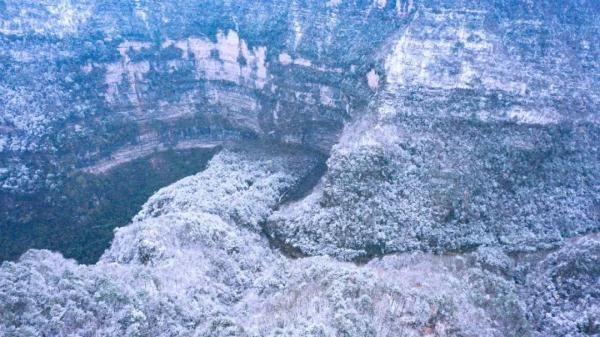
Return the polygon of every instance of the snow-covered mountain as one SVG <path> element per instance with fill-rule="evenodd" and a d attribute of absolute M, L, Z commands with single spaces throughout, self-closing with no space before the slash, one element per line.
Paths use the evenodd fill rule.
<path fill-rule="evenodd" d="M 545 1 L 357 0 L 186 1 L 0 1 L 0 176 L 4 193 L 32 193 L 77 171 L 100 175 L 136 158 L 160 151 L 220 146 L 204 170 L 156 192 L 127 226 L 117 229 L 111 246 L 96 264 L 83 265 L 46 250 L 30 250 L 17 261 L 0 265 L 0 336 L 595 336 L 600 334 L 600 140 L 599 109 L 600 51 L 600 2 L 589 0 Z"/>
<path fill-rule="evenodd" d="M 151 198 L 131 224 L 116 231 L 113 245 L 95 265 L 81 265 L 48 251 L 31 250 L 16 263 L 4 263 L 0 269 L 0 330 L 5 336 L 98 336 L 423 336 L 548 336 L 585 335 L 597 333 L 598 263 L 600 239 L 596 233 L 565 241 L 557 251 L 511 256 L 501 246 L 484 245 L 463 254 L 434 254 L 416 251 L 387 255 L 359 265 L 319 254 L 293 259 L 288 254 L 293 252 L 285 238 L 265 235 L 261 226 L 289 191 L 299 184 L 315 165 L 315 161 L 301 153 L 272 153 L 272 149 L 228 149 L 215 157 L 206 170 L 163 189 Z"/>

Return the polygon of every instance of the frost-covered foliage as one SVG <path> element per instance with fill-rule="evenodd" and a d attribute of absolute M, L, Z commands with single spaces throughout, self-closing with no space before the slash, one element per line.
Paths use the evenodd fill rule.
<path fill-rule="evenodd" d="M 189 189 L 165 189 L 158 194 L 165 196 L 172 193 L 170 200 L 186 200 L 191 204 L 207 199 L 212 201 L 214 208 L 192 208 L 179 212 L 171 205 L 164 203 L 164 211 L 150 201 L 156 212 L 152 216 L 141 213 L 133 224 L 117 231 L 113 245 L 95 266 L 80 266 L 55 254 L 44 251 L 33 251 L 23 256 L 19 263 L 4 263 L 0 270 L 0 336 L 50 335 L 55 336 L 192 336 L 224 336 L 244 330 L 233 322 L 232 308 L 267 268 L 278 269 L 284 261 L 282 257 L 271 250 L 265 238 L 247 228 L 247 223 L 236 224 L 225 210 L 230 206 L 232 189 L 242 189 L 238 183 L 259 186 L 286 168 L 287 186 L 283 182 L 277 189 L 257 188 L 249 196 L 257 207 L 248 211 L 257 216 L 275 206 L 271 199 L 279 200 L 291 183 L 299 181 L 310 169 L 312 160 L 308 157 L 293 153 L 260 159 L 266 153 L 256 150 L 248 151 L 226 151 L 218 155 L 207 170 L 193 180 L 189 178 L 174 185 L 180 187 L 187 185 Z M 220 178 L 222 184 L 205 185 L 214 173 L 214 179 Z"/>
<path fill-rule="evenodd" d="M 140 220 L 173 212 L 205 212 L 217 215 L 228 221 L 246 226 L 256 231 L 273 209 L 286 199 L 295 186 L 301 183 L 303 179 L 308 179 L 319 163 L 319 159 L 290 149 L 280 148 L 268 148 L 255 144 L 254 148 L 228 150 L 221 153 L 211 161 L 207 169 L 197 175 L 186 178 L 172 185 L 162 189 L 149 199 L 135 219 Z"/>
<path fill-rule="evenodd" d="M 50 34 L 60 36 L 76 33 L 81 25 L 84 24 L 91 15 L 91 6 L 89 1 L 75 1 L 67 0 L 49 1 L 45 0 L 37 1 L 24 1 L 4 0 L 0 3 L 0 7 L 4 12 L 0 17 L 0 34 L 11 34 L 19 36 L 33 33 L 42 34 Z"/>
<path fill-rule="evenodd" d="M 519 252 L 556 247 L 565 239 L 600 229 L 600 214 L 597 209 L 600 198 L 600 154 L 597 147 L 600 137 L 596 125 L 582 123 L 536 126 L 513 123 L 482 123 L 478 120 L 411 116 L 398 106 L 390 106 L 386 95 L 372 114 L 348 127 L 328 161 L 328 171 L 319 187 L 304 200 L 282 208 L 271 217 L 268 228 L 272 233 L 308 254 L 328 253 L 346 259 L 403 251 L 422 250 L 443 252 L 472 250 L 478 246 L 490 244 L 504 246 L 507 251 Z"/>
<path fill-rule="evenodd" d="M 598 56 L 597 1 L 440 1 L 436 0 L 392 1 L 141 1 L 0 1 L 0 42 L 10 47 L 0 51 L 0 188 L 7 190 L 33 190 L 36 181 L 51 181 L 45 173 L 53 162 L 71 171 L 123 152 L 132 155 L 169 147 L 248 141 L 259 137 L 271 145 L 225 150 L 215 157 L 205 171 L 158 191 L 128 226 L 116 230 L 113 244 L 96 265 L 79 265 L 49 251 L 29 251 L 18 261 L 0 265 L 0 336 L 187 336 L 406 337 L 427 336 L 552 337 L 598 335 L 600 195 Z M 319 160 L 301 151 L 275 147 L 274 143 L 295 144 L 330 154 L 327 173 L 309 195 L 302 193 L 320 170 Z M 350 117 L 354 121 L 338 134 Z"/>
<path fill-rule="evenodd" d="M 49 335 L 56 336 L 413 336 L 430 333 L 446 336 L 521 336 L 528 326 L 522 301 L 518 299 L 514 284 L 480 268 L 476 258 L 440 257 L 424 254 L 394 255 L 360 266 L 326 257 L 314 257 L 290 260 L 271 248 L 266 238 L 253 226 L 271 212 L 293 182 L 310 170 L 309 160 L 297 154 L 266 156 L 265 152 L 255 151 L 226 151 L 216 156 L 207 170 L 162 190 L 146 205 L 133 224 L 118 230 L 112 246 L 96 265 L 83 266 L 46 251 L 30 251 L 16 263 L 4 263 L 0 269 L 0 334 L 7 336 Z M 232 206 L 245 205 L 246 213 L 231 213 Z M 288 179 L 278 179 L 278 169 L 286 168 Z M 266 182 L 278 182 L 275 188 L 266 188 Z M 232 195 L 237 197 L 238 205 L 232 202 Z M 219 178 L 220 184 L 208 183 Z M 257 186 L 250 193 L 249 186 Z"/>
<path fill-rule="evenodd" d="M 221 247 L 199 245 L 194 248 L 182 249 L 182 255 L 170 257 L 149 267 L 139 265 L 102 262 L 94 266 L 79 266 L 55 254 L 44 251 L 32 251 L 24 255 L 19 264 L 7 263 L 0 270 L 2 290 L 0 294 L 0 331 L 7 336 L 34 336 L 41 333 L 56 336 L 148 336 L 420 336 L 426 333 L 447 336 L 523 336 L 528 327 L 524 307 L 509 282 L 464 266 L 466 262 L 460 258 L 442 258 L 425 255 L 390 256 L 362 267 L 322 257 L 316 257 L 293 261 L 251 245 L 247 249 L 263 254 L 258 256 L 236 255 Z M 210 259 L 199 258 L 202 251 L 220 254 L 221 259 L 214 255 Z M 255 257 L 263 259 L 266 269 L 257 268 Z M 243 264 L 257 269 L 242 271 Z M 216 240 L 208 235 L 201 240 Z"/>
<path fill-rule="evenodd" d="M 0 169 L 0 181 L 2 181 L 1 188 L 7 190 L 28 190 L 32 189 L 38 179 L 40 178 L 38 172 L 32 172 L 32 170 L 26 166 L 20 163 L 16 163 L 18 164 L 13 164 L 8 167 Z"/>
<path fill-rule="evenodd" d="M 135 332 L 146 320 L 145 315 L 138 309 L 142 304 L 151 305 L 150 298 L 140 289 L 124 285 L 123 277 L 128 277 L 118 265 L 107 268 L 100 266 L 90 267 L 77 265 L 73 260 L 65 260 L 60 254 L 32 250 L 22 256 L 19 263 L 4 263 L 0 269 L 0 334 L 4 336 L 75 336 L 108 335 L 135 336 Z M 113 276 L 121 274 L 119 279 Z"/>
<path fill-rule="evenodd" d="M 52 148 L 42 149 L 40 145 L 48 145 L 41 142 L 41 138 L 47 135 L 53 131 L 50 126 L 57 121 L 64 119 L 69 116 L 62 105 L 67 99 L 64 93 L 48 88 L 37 90 L 23 87 L 12 89 L 0 85 L 0 128 L 4 128 L 8 129 L 13 133 L 13 137 L 7 137 L 6 144 L 0 150 L 0 152 L 7 151 L 12 151 L 19 152 L 30 151 L 37 152 L 43 150 L 52 152 Z"/>
<path fill-rule="evenodd" d="M 529 278 L 526 287 L 532 293 L 529 300 L 531 320 L 535 323 L 538 332 L 537 336 L 577 336 L 584 335 L 595 336 L 600 335 L 600 236 L 596 234 L 576 239 L 568 243 L 559 250 L 549 255 L 538 264 Z"/>
<path fill-rule="evenodd" d="M 600 165 L 598 116 L 599 96 L 588 89 L 587 75 L 599 73 L 583 55 L 598 59 L 597 49 L 582 48 L 578 33 L 559 32 L 563 22 L 578 23 L 596 32 L 598 25 L 586 20 L 599 10 L 590 2 L 562 2 L 560 7 L 547 2 L 497 1 L 490 2 L 432 1 L 414 1 L 417 10 L 408 25 L 383 53 L 385 76 L 375 82 L 376 92 L 366 113 L 345 128 L 328 161 L 328 171 L 318 189 L 304 200 L 279 210 L 269 221 L 269 231 L 307 254 L 329 253 L 346 260 L 401 251 L 423 250 L 441 252 L 471 251 L 482 245 L 497 245 L 509 252 L 525 252 L 558 247 L 564 239 L 600 230 L 598 203 L 600 199 Z M 563 72 L 546 66 L 563 62 L 582 65 Z M 542 32 L 543 28 L 555 31 L 551 38 Z M 568 45 L 569 53 L 558 53 Z"/>
<path fill-rule="evenodd" d="M 281 285 L 271 285 L 268 289 L 259 288 L 260 292 L 270 294 L 268 298 L 249 307 L 268 324 L 260 329 L 262 335 L 267 335 L 273 329 L 282 335 L 300 336 L 414 336 L 433 334 L 443 336 L 518 336 L 526 332 L 528 327 L 524 314 L 524 304 L 517 298 L 514 286 L 505 280 L 489 274 L 484 274 L 467 259 L 459 257 L 438 257 L 426 254 L 390 255 L 360 267 L 328 258 L 314 257 L 294 261 L 284 276 L 271 277 L 271 281 L 280 278 L 288 280 Z M 497 324 L 501 319 L 506 320 L 501 324 Z"/>

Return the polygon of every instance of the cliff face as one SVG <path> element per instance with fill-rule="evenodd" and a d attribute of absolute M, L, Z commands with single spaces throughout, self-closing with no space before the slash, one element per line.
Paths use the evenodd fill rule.
<path fill-rule="evenodd" d="M 87 181 L 112 177 L 115 169 L 164 151 L 201 151 L 228 143 L 261 141 L 288 144 L 326 153 L 336 141 L 345 122 L 365 110 L 371 95 L 375 94 L 373 76 L 377 71 L 379 54 L 372 52 L 407 21 L 407 15 L 398 15 L 395 4 L 278 1 L 237 3 L 217 1 L 172 2 L 74 1 L 3 1 L 0 15 L 0 208 L 0 237 L 21 236 L 14 248 L 0 242 L 0 260 L 15 257 L 29 247 L 57 247 L 44 244 L 48 232 L 38 227 L 64 227 L 64 219 L 48 215 L 53 207 L 63 202 L 70 184 L 85 208 L 94 208 L 99 199 L 95 192 L 73 186 L 73 175 L 83 175 Z M 164 166 L 164 171 L 180 171 L 180 162 Z M 113 228 L 126 223 L 107 219 Z M 82 254 L 68 254 L 81 260 Z"/>
<path fill-rule="evenodd" d="M 488 122 L 509 120 L 530 124 L 542 124 L 579 121 L 596 123 L 598 63 L 598 24 L 594 20 L 599 6 L 593 1 L 568 2 L 486 1 L 477 3 L 461 1 L 269 1 L 260 3 L 219 1 L 166 2 L 68 1 L 5 1 L 0 2 L 0 92 L 2 111 L 0 122 L 1 175 L 3 190 L 30 191 L 57 183 L 56 174 L 83 168 L 98 173 L 157 149 L 212 146 L 218 143 L 253 138 L 303 145 L 326 153 L 337 140 L 344 123 L 365 113 L 376 92 L 383 109 L 431 118 L 449 117 Z"/>
<path fill-rule="evenodd" d="M 423 2 L 391 45 L 383 61 L 385 74 L 368 111 L 347 126 L 328 161 L 329 169 L 320 186 L 309 198 L 279 210 L 271 219 L 269 227 L 273 235 L 280 235 L 309 255 L 327 252 L 343 259 L 353 259 L 400 251 L 423 250 L 441 252 L 469 251 L 481 245 L 499 245 L 514 253 L 554 247 L 567 238 L 598 230 L 600 215 L 598 207 L 599 189 L 598 115 L 599 97 L 594 87 L 599 77 L 596 47 L 590 47 L 589 41 L 598 40 L 589 33 L 598 30 L 598 24 L 591 21 L 598 5 L 590 4 L 547 6 L 543 3 L 455 3 Z"/>
<path fill-rule="evenodd" d="M 582 336 L 598 334 L 600 194 L 599 62 L 598 1 L 381 1 L 308 1 L 88 2 L 64 1 L 59 3 L 0 1 L 2 120 L 2 175 L 4 190 L 30 191 L 61 178 L 54 174 L 79 170 L 99 174 L 136 157 L 167 149 L 225 146 L 202 172 L 164 188 L 151 197 L 129 226 L 117 229 L 113 243 L 96 265 L 83 266 L 46 251 L 31 250 L 16 262 L 0 266 L 0 332 L 10 336 L 36 335 L 227 336 Z M 328 155 L 326 171 L 316 151 Z"/>
<path fill-rule="evenodd" d="M 278 1 L 236 3 L 227 1 L 157 2 L 84 1 L 42 2 L 4 1 L 0 16 L 2 115 L 2 148 L 4 189 L 33 189 L 44 182 L 46 173 L 66 166 L 101 171 L 115 158 L 134 158 L 136 152 L 150 148 L 204 146 L 229 141 L 257 138 L 306 146 L 326 153 L 335 142 L 345 120 L 364 109 L 377 84 L 382 68 L 377 51 L 408 19 L 408 9 L 398 10 L 395 4 L 362 2 Z"/>

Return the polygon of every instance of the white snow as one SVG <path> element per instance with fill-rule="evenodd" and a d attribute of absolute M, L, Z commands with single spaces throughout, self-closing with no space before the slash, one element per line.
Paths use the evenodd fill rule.
<path fill-rule="evenodd" d="M 257 46 L 250 49 L 245 41 L 240 39 L 238 33 L 232 30 L 226 32 L 220 31 L 217 34 L 217 42 L 213 42 L 205 38 L 194 37 L 169 43 L 168 45 L 173 45 L 183 51 L 182 59 L 187 59 L 192 55 L 195 60 L 196 70 L 196 77 L 208 80 L 222 80 L 238 84 L 263 89 L 268 79 L 268 72 L 266 64 L 266 47 L 262 46 Z M 245 58 L 246 65 L 242 65 L 238 62 L 240 56 Z M 213 57 L 212 52 L 217 52 L 217 57 Z"/>
<path fill-rule="evenodd" d="M 344 335 L 393 337 L 401 330 L 405 335 L 418 335 L 424 331 L 450 337 L 448 331 L 474 337 L 486 330 L 490 336 L 509 334 L 513 331 L 493 324 L 497 306 L 517 319 L 525 316 L 513 286 L 503 279 L 484 273 L 461 257 L 416 254 L 390 255 L 362 266 L 321 256 L 290 260 L 269 246 L 258 225 L 274 210 L 286 187 L 294 180 L 294 170 L 285 167 L 291 156 L 262 157 L 264 154 L 225 151 L 213 159 L 206 171 L 185 179 L 159 191 L 146 204 L 131 225 L 116 230 L 113 243 L 97 264 L 88 266 L 78 265 L 54 253 L 33 250 L 24 255 L 19 263 L 5 263 L 0 268 L 0 309 L 9 308 L 15 295 L 29 302 L 16 314 L 11 310 L 0 310 L 0 332 L 50 331 L 60 334 L 64 331 L 77 335 L 95 334 L 126 335 L 134 332 L 142 335 L 165 336 L 176 331 L 182 335 L 207 335 L 212 331 L 226 331 L 228 335 L 269 336 L 335 336 Z M 59 319 L 64 325 L 51 323 Z M 520 328 L 518 321 L 512 324 Z"/>
<path fill-rule="evenodd" d="M 372 69 L 372 70 L 368 72 L 366 76 L 367 78 L 367 83 L 369 87 L 373 90 L 377 90 L 379 86 L 379 82 L 380 78 L 378 74 L 376 73 L 374 69 Z"/>

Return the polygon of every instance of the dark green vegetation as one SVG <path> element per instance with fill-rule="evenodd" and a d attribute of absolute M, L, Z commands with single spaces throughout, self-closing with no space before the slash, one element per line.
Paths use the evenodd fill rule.
<path fill-rule="evenodd" d="M 38 193 L 26 195 L 4 194 L 0 196 L 0 260 L 15 260 L 29 248 L 43 248 L 59 251 L 69 258 L 73 258 L 82 263 L 94 263 L 109 246 L 113 236 L 113 229 L 128 224 L 144 202 L 158 189 L 204 169 L 206 164 L 219 149 L 193 149 L 178 151 L 172 150 L 155 154 L 121 165 L 103 175 L 96 176 L 86 173 L 76 173 L 66 179 L 62 187 L 52 190 L 43 190 Z"/>

